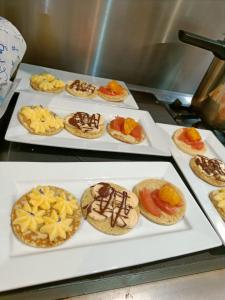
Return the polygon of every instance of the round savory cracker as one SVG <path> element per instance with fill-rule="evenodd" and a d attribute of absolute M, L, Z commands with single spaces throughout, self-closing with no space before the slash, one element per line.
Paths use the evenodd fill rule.
<path fill-rule="evenodd" d="M 103 93 L 99 90 L 97 92 L 98 95 L 105 100 L 113 102 L 121 102 L 125 100 L 125 99 L 128 95 L 128 91 L 124 88 L 122 93 L 118 95 L 110 95 Z"/>
<path fill-rule="evenodd" d="M 138 144 L 142 142 L 145 138 L 144 132 L 143 134 L 142 132 L 142 136 L 140 140 L 138 140 L 134 137 L 130 135 L 123 134 L 122 132 L 115 130 L 110 127 L 110 124 L 108 124 L 107 127 L 107 132 L 114 138 L 123 142 L 130 144 Z"/>
<path fill-rule="evenodd" d="M 182 132 L 183 130 L 183 128 L 179 128 L 181 129 L 176 130 L 173 135 L 172 138 L 177 147 L 182 151 L 193 156 L 194 155 L 200 154 L 204 154 L 205 153 L 207 149 L 205 144 L 204 142 L 204 147 L 201 149 L 195 149 L 186 143 L 182 141 L 178 138 Z"/>
<path fill-rule="evenodd" d="M 163 185 L 168 184 L 172 186 L 176 191 L 179 195 L 183 203 L 183 205 L 179 207 L 177 207 L 176 214 L 172 215 L 170 215 L 161 210 L 161 216 L 158 217 L 152 214 L 148 211 L 142 206 L 141 201 L 139 201 L 140 210 L 142 215 L 143 215 L 149 220 L 154 222 L 155 223 L 163 225 L 170 225 L 175 224 L 180 220 L 182 219 L 185 213 L 186 209 L 186 204 L 184 196 L 180 189 L 176 187 L 176 186 L 165 180 L 159 179 L 146 179 L 137 184 L 133 189 L 133 192 L 138 196 L 136 197 L 140 198 L 140 194 L 139 196 L 140 191 L 146 188 L 151 191 L 153 191 L 157 189 L 160 189 Z"/>
<path fill-rule="evenodd" d="M 190 159 L 190 161 L 189 164 L 192 170 L 195 174 L 197 176 L 204 181 L 214 186 L 222 187 L 225 186 L 225 165 L 222 161 L 215 159 L 211 159 L 204 156 L 198 155 L 197 155 Z M 224 169 L 223 174 L 224 179 L 222 180 L 219 179 L 218 174 L 218 168 L 217 170 L 218 163 L 220 163 L 224 165 Z M 209 168 L 209 172 L 213 172 L 210 174 L 209 174 L 205 171 L 204 170 L 199 163 L 199 160 L 204 160 L 204 162 L 203 163 L 205 168 L 207 168 L 207 164 L 210 164 Z M 212 163 L 215 163 L 215 168 L 213 171 L 212 167 Z"/>
<path fill-rule="evenodd" d="M 78 84 L 77 88 L 73 88 L 72 86 L 75 81 L 70 81 L 66 84 L 65 89 L 68 93 L 74 96 L 80 97 L 83 98 L 87 98 L 89 99 L 95 97 L 97 94 L 97 87 L 93 84 L 89 83 L 85 81 L 80 80 L 76 80 L 79 81 L 79 86 Z M 83 83 L 83 87 L 81 86 Z"/>
<path fill-rule="evenodd" d="M 102 217 L 102 220 L 97 220 L 90 216 L 90 211 L 91 207 L 95 201 L 92 190 L 93 186 L 86 189 L 82 196 L 81 203 L 81 208 L 83 216 L 94 228 L 104 233 L 111 235 L 122 235 L 127 233 L 137 224 L 140 214 L 137 197 L 131 192 L 128 191 L 123 187 L 113 183 L 98 183 L 101 184 L 108 184 L 114 189 L 118 192 L 122 194 L 125 192 L 134 197 L 136 204 L 133 208 L 128 208 L 128 205 L 124 205 L 120 204 L 123 208 L 130 209 L 129 213 L 130 217 L 134 218 L 135 224 L 132 228 L 128 227 L 118 226 L 117 221 L 113 225 L 112 222 L 115 216 L 119 222 L 119 219 L 124 217 L 124 215 L 114 213 L 116 206 L 118 207 L 118 199 L 116 200 L 112 197 L 109 204 L 110 208 L 106 213 L 109 213 L 107 218 Z M 127 221 L 127 215 L 123 220 Z M 103 200 L 104 206 L 107 201 Z M 96 212 L 96 205 L 95 207 L 95 214 Z"/>
<path fill-rule="evenodd" d="M 43 108 L 42 106 L 23 106 L 18 113 L 18 119 L 23 126 L 32 134 L 38 135 L 49 136 L 54 135 L 60 132 L 64 127 L 64 123 L 63 119 L 58 116 L 53 112 L 48 110 L 47 108 Z M 44 116 L 40 116 L 39 112 L 43 110 L 43 111 L 45 111 Z M 27 113 L 23 113 L 25 109 L 27 109 Z M 33 110 L 33 114 L 30 113 L 31 110 Z M 35 115 L 35 111 L 37 111 L 36 118 Z M 34 123 L 35 121 L 35 125 L 31 125 Z M 35 129 L 36 126 L 36 131 Z"/>
<path fill-rule="evenodd" d="M 82 216 L 79 204 L 74 195 L 67 191 L 61 188 L 53 186 L 37 186 L 17 200 L 12 207 L 11 216 L 11 226 L 14 233 L 19 240 L 30 246 L 44 248 L 54 247 L 63 243 L 72 237 L 78 229 L 80 225 Z"/>
<path fill-rule="evenodd" d="M 95 139 L 100 137 L 103 135 L 105 131 L 104 118 L 102 115 L 98 114 L 94 114 L 90 115 L 90 114 L 82 112 L 76 112 L 78 113 L 73 113 L 66 117 L 64 122 L 65 128 L 68 131 L 72 134 L 79 137 L 90 139 Z M 75 124 L 71 124 L 69 121 L 72 117 L 76 118 L 76 120 Z"/>
<path fill-rule="evenodd" d="M 225 221 L 225 188 L 223 188 L 221 189 L 215 190 L 210 192 L 209 195 L 209 197 L 214 206 L 224 221 Z"/>

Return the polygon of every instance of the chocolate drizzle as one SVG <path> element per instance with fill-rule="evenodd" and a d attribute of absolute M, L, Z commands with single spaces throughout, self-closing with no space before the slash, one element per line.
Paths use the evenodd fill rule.
<path fill-rule="evenodd" d="M 98 195 L 93 197 L 95 198 L 88 204 L 83 207 L 83 209 L 86 209 L 86 219 L 89 214 L 93 211 L 105 217 L 110 216 L 110 223 L 111 227 L 117 226 L 122 228 L 126 227 L 126 219 L 128 219 L 129 212 L 133 208 L 127 204 L 128 194 L 126 191 L 120 192 L 107 183 L 102 182 L 97 184 L 101 186 L 98 191 Z"/>
<path fill-rule="evenodd" d="M 200 166 L 205 173 L 209 176 L 214 176 L 216 179 L 221 181 L 225 181 L 225 165 L 223 162 L 223 161 L 216 159 L 210 159 L 206 157 L 201 155 L 197 155 L 195 158 L 195 161 L 196 165 Z"/>
<path fill-rule="evenodd" d="M 97 113 L 95 114 L 89 115 L 88 113 L 82 112 L 77 112 L 71 116 L 68 121 L 70 125 L 71 125 L 85 132 L 96 130 L 99 128 L 99 124 L 101 116 L 101 115 Z"/>
<path fill-rule="evenodd" d="M 89 84 L 88 82 L 80 80 L 76 80 L 72 82 L 69 87 L 71 89 L 73 89 L 77 91 L 86 92 L 90 94 L 93 94 L 95 92 L 96 88 L 96 86 L 92 84 Z"/>

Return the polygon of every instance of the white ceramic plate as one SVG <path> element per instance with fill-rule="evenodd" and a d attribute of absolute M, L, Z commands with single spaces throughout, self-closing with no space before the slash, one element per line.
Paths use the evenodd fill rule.
<path fill-rule="evenodd" d="M 215 229 L 220 236 L 225 246 L 225 223 L 210 200 L 208 196 L 211 191 L 220 189 L 207 183 L 195 175 L 189 166 L 189 162 L 191 158 L 191 156 L 179 150 L 173 142 L 171 138 L 175 130 L 183 127 L 179 126 L 162 124 L 158 124 L 168 135 L 169 139 L 170 147 L 172 155 L 189 183 L 199 202 L 202 208 L 205 212 Z M 207 147 L 207 151 L 204 155 L 211 158 L 216 158 L 220 159 L 224 161 L 225 157 L 225 148 L 219 141 L 212 132 L 208 130 L 198 129 L 202 137 L 205 142 Z"/>
<path fill-rule="evenodd" d="M 7 290 L 69 278 L 146 263 L 220 246 L 221 242 L 215 232 L 177 173 L 172 164 L 165 162 L 132 162 L 52 163 L 6 162 L 0 162 L 1 199 L 5 200 L 0 202 L 0 226 L 1 230 L 0 241 L 0 291 Z M 131 190 L 139 181 L 153 176 L 157 178 L 163 178 L 178 186 L 185 195 L 187 206 L 185 217 L 175 225 L 167 226 L 154 224 L 141 216 L 137 225 L 128 234 L 120 236 L 112 236 L 104 234 L 95 229 L 87 222 L 83 221 L 77 233 L 69 240 L 60 246 L 48 249 L 33 248 L 18 241 L 11 230 L 10 223 L 10 214 L 13 203 L 22 195 L 39 184 L 44 185 L 53 185 L 61 187 L 71 192 L 79 199 L 86 188 L 98 182 L 113 182 Z"/>
<path fill-rule="evenodd" d="M 35 74 L 46 73 L 50 73 L 54 75 L 58 78 L 64 81 L 65 83 L 71 80 L 79 79 L 87 81 L 94 84 L 98 86 L 104 86 L 112 79 L 108 79 L 81 74 L 80 74 L 59 70 L 28 64 L 22 63 L 19 68 L 17 74 L 16 78 L 21 79 L 21 81 L 16 91 L 27 91 L 40 94 L 47 94 L 33 90 L 30 86 L 30 79 L 31 75 Z M 55 94 L 59 97 L 64 96 L 68 97 L 74 100 L 80 99 L 89 103 L 100 103 L 112 106 L 130 108 L 134 109 L 138 109 L 138 105 L 129 91 L 125 83 L 121 81 L 117 81 L 127 89 L 129 93 L 126 99 L 122 102 L 113 102 L 107 101 L 98 96 L 97 96 L 92 99 L 84 99 L 71 95 L 65 91 L 59 94 Z"/>
<path fill-rule="evenodd" d="M 118 152 L 134 153 L 152 155 L 171 156 L 168 146 L 162 136 L 160 136 L 160 132 L 149 113 L 145 111 L 127 109 L 123 108 L 117 108 L 94 103 L 91 106 L 88 101 L 79 103 L 68 98 L 56 97 L 54 95 L 32 94 L 28 92 L 21 92 L 20 94 L 15 108 L 6 134 L 5 139 L 11 141 L 25 143 L 52 146 L 70 148 Z M 100 113 L 105 116 L 106 123 L 110 122 L 117 115 L 134 118 L 142 124 L 146 134 L 145 140 L 139 144 L 127 144 L 117 140 L 112 137 L 106 132 L 99 139 L 86 139 L 75 136 L 65 130 L 62 131 L 56 135 L 50 136 L 46 136 L 32 135 L 22 126 L 17 117 L 18 112 L 23 105 L 37 105 L 40 104 L 48 108 L 56 113 L 60 116 L 64 117 L 69 114 L 78 111 L 84 111 L 90 113 Z"/>

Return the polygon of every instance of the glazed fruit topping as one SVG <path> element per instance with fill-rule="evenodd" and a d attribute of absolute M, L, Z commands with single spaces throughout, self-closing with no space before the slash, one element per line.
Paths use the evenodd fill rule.
<path fill-rule="evenodd" d="M 186 128 L 185 130 L 185 134 L 187 138 L 191 141 L 195 142 L 196 141 L 200 141 L 201 139 L 201 137 L 198 131 L 194 128 Z"/>
<path fill-rule="evenodd" d="M 181 206 L 183 205 L 182 200 L 180 196 L 174 187 L 169 184 L 164 184 L 160 189 L 156 189 L 152 191 L 146 188 L 140 191 L 140 201 L 143 207 L 149 212 L 155 216 L 160 217 L 163 210 L 166 214 L 172 215 L 176 213 L 176 209 Z"/>
<path fill-rule="evenodd" d="M 133 136 L 135 139 L 140 140 L 141 140 L 143 132 L 142 126 L 132 118 L 125 118 L 118 116 L 115 119 L 110 122 L 110 127 L 115 130 L 119 131 L 124 134 Z"/>
<path fill-rule="evenodd" d="M 176 189 L 169 184 L 166 184 L 162 186 L 159 191 L 159 198 L 163 201 L 168 203 L 173 206 L 180 204 L 181 200 L 181 198 Z"/>
<path fill-rule="evenodd" d="M 203 149 L 204 145 L 204 142 L 203 142 L 201 137 L 198 131 L 194 128 L 183 128 L 183 129 L 182 133 L 178 136 L 178 139 L 190 146 L 194 149 L 200 150 Z"/>
<path fill-rule="evenodd" d="M 99 91 L 105 94 L 113 96 L 123 94 L 124 89 L 117 81 L 114 80 L 110 81 L 105 87 L 101 87 L 100 86 Z"/>

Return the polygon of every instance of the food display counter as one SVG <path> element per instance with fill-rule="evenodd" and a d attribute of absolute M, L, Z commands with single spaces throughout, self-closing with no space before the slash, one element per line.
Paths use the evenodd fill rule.
<path fill-rule="evenodd" d="M 219 245 L 210 249 L 180 256 L 123 268 L 115 268 L 114 270 L 102 272 L 94 274 L 47 283 L 5 291 L 0 293 L 0 299 L 59 299 L 102 291 L 130 286 L 172 278 L 215 270 L 224 269 L 225 265 L 225 253 L 224 246 Z M 196 197 L 172 156 L 157 156 L 129 153 L 99 151 L 80 149 L 71 149 L 67 148 L 28 144 L 29 143 L 9 142 L 4 139 L 6 131 L 18 98 L 18 93 L 15 93 L 6 112 L 0 121 L 0 125 L 1 129 L 0 133 L 1 145 L 0 157 L 1 161 L 34 162 L 140 162 L 149 162 L 154 161 L 171 163 L 188 188 L 192 195 L 198 203 Z M 168 112 L 165 105 L 149 92 L 130 91 L 136 101 L 140 109 L 149 111 L 155 122 L 170 124 L 177 124 Z M 70 262 L 71 269 L 76 263 L 76 259 Z M 146 245 L 150 252 L 153 247 L 150 243 Z M 35 272 L 31 265 L 31 272 Z M 20 271 L 15 269 L 15 273 Z M 34 254 L 33 259 L 36 259 Z"/>

